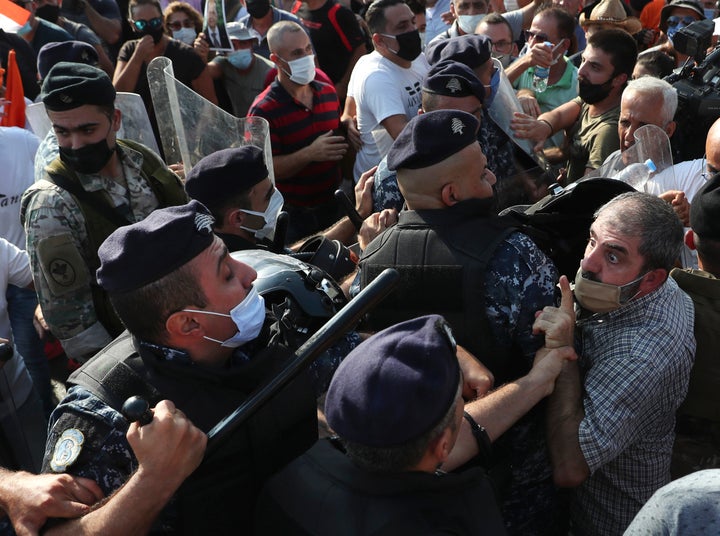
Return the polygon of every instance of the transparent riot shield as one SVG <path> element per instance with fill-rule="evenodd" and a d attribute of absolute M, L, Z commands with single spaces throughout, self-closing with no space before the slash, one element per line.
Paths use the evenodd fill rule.
<path fill-rule="evenodd" d="M 547 164 L 542 154 L 535 153 L 533 149 L 533 144 L 530 140 L 524 139 L 519 139 L 515 137 L 510 127 L 510 123 L 515 112 L 523 112 L 522 107 L 516 96 L 515 92 L 510 82 L 505 73 L 501 63 L 493 57 L 493 61 L 499 73 L 500 79 L 497 91 L 492 103 L 488 110 L 490 117 L 505 133 L 513 142 L 519 148 L 533 160 L 534 160 L 541 169 L 547 169 Z"/>
<path fill-rule="evenodd" d="M 613 154 L 603 165 L 588 176 L 613 178 L 625 182 L 640 191 L 657 195 L 668 190 L 677 189 L 673 169 L 672 152 L 669 139 L 665 131 L 661 128 L 654 125 L 645 125 L 637 130 L 634 135 L 635 144 L 621 153 Z"/>
<path fill-rule="evenodd" d="M 117 134 L 117 138 L 128 139 L 138 142 L 158 153 L 159 149 L 153 133 L 145 106 L 140 96 L 134 93 L 118 92 L 116 98 L 115 105 L 121 112 L 121 126 Z M 26 108 L 26 116 L 34 133 L 42 140 L 46 136 L 52 125 L 46 111 L 44 104 L 41 102 L 32 104 Z"/>
<path fill-rule="evenodd" d="M 150 62 L 147 71 L 148 79 L 166 162 L 170 164 L 182 162 L 186 173 L 203 157 L 222 149 L 250 144 L 255 145 L 263 149 L 270 178 L 274 184 L 274 176 L 268 123 L 264 118 L 254 117 L 238 118 L 226 112 L 205 99 L 175 78 L 171 61 L 165 57 L 157 57 Z"/>

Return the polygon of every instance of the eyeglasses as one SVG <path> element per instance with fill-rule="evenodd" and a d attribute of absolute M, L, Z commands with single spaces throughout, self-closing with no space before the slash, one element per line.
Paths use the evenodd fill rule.
<path fill-rule="evenodd" d="M 543 42 L 550 41 L 550 40 L 547 34 L 541 32 L 537 32 L 530 30 L 525 30 L 525 36 L 527 41 L 531 40 L 536 39 Z"/>
<path fill-rule="evenodd" d="M 149 20 L 134 20 L 133 25 L 136 30 L 143 32 L 148 28 L 155 30 L 163 26 L 163 21 L 161 17 L 157 17 Z"/>
<path fill-rule="evenodd" d="M 693 17 L 688 15 L 682 18 L 678 16 L 670 16 L 667 20 L 667 24 L 669 28 L 673 28 L 679 24 L 683 27 L 687 26 L 691 24 L 697 20 Z"/>
<path fill-rule="evenodd" d="M 178 31 L 182 28 L 195 28 L 195 23 L 187 17 L 181 21 L 176 21 L 168 23 L 168 27 L 174 31 Z"/>
<path fill-rule="evenodd" d="M 509 53 L 514 42 L 508 41 L 499 41 L 497 42 L 491 42 L 491 46 L 493 51 L 503 54 Z"/>

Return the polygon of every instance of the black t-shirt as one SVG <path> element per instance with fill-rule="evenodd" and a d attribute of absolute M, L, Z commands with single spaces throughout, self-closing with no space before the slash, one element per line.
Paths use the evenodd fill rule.
<path fill-rule="evenodd" d="M 322 7 L 316 10 L 309 10 L 305 2 L 296 13 L 309 32 L 317 57 L 320 68 L 336 83 L 342 78 L 346 71 L 354 50 L 364 44 L 364 38 L 359 25 L 352 11 L 338 4 L 336 0 L 328 0 Z"/>
<path fill-rule="evenodd" d="M 174 39 L 170 39 L 163 55 L 171 60 L 175 78 L 192 89 L 191 82 L 199 77 L 206 65 L 195 51 L 189 46 Z M 156 137 L 159 141 L 157 122 L 154 111 L 147 75 L 147 64 L 143 63 L 134 91 L 140 95 L 146 107 L 151 124 Z M 119 53 L 118 60 L 128 62 L 136 49 L 139 40 L 133 40 L 125 43 Z"/>

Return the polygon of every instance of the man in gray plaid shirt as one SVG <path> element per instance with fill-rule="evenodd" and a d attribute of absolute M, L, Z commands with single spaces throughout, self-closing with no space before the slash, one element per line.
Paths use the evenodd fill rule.
<path fill-rule="evenodd" d="M 680 253 L 683 237 L 682 225 L 669 204 L 656 197 L 641 193 L 630 193 L 617 197 L 598 211 L 580 269 L 575 279 L 574 295 L 579 305 L 577 320 L 568 278 L 561 277 L 562 302 L 559 308 L 546 307 L 535 321 L 534 330 L 545 333 L 547 348 L 570 344 L 576 334 L 579 361 L 565 363 L 548 406 L 548 440 L 556 485 L 573 488 L 570 516 L 571 530 L 574 534 L 621 535 L 637 512 L 656 490 L 668 482 L 676 409 L 685 397 L 695 352 L 692 302 L 668 275 Z"/>

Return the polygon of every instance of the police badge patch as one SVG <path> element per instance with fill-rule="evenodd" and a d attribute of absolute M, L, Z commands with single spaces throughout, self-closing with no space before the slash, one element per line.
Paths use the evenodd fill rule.
<path fill-rule="evenodd" d="M 65 472 L 69 466 L 73 464 L 77 459 L 82 449 L 84 441 L 84 434 L 78 430 L 73 428 L 64 431 L 58 440 L 55 446 L 53 457 L 50 464 L 52 470 L 58 473 Z"/>

